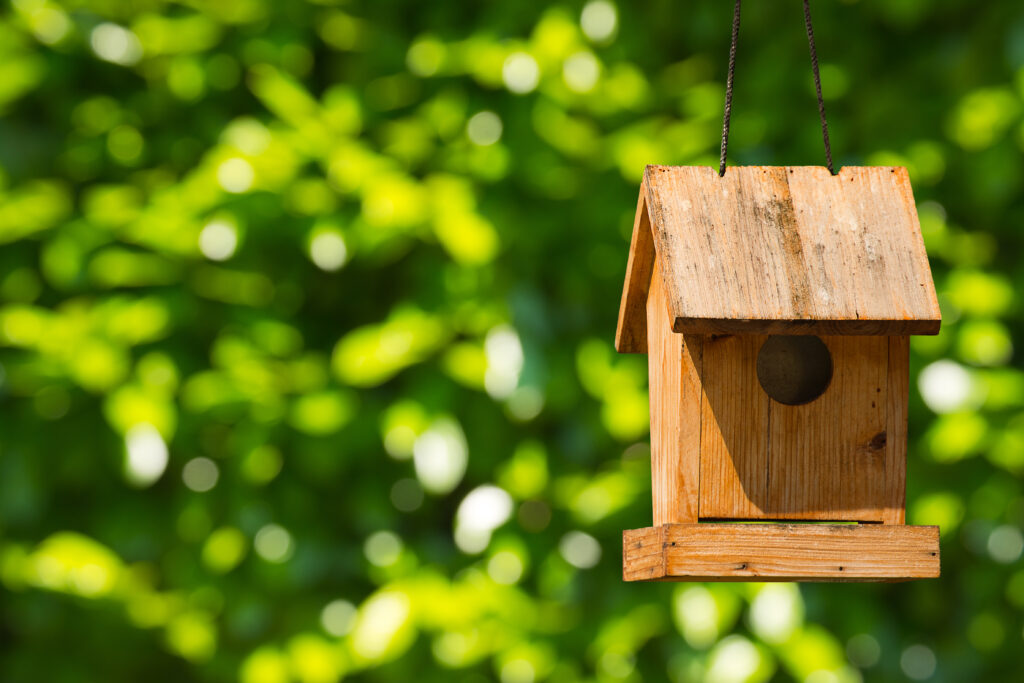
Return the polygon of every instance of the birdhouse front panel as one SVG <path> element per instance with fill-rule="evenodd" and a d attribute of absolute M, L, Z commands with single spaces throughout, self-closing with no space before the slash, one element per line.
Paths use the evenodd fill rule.
<path fill-rule="evenodd" d="M 889 390 L 889 345 L 901 345 L 905 337 L 862 337 L 824 336 L 819 339 L 833 368 L 822 393 L 803 404 L 791 405 L 773 399 L 768 390 L 786 390 L 785 381 L 798 379 L 802 357 L 790 365 L 791 377 L 778 378 L 779 386 L 765 388 L 758 371 L 759 351 L 763 361 L 766 347 L 775 338 L 762 335 L 710 335 L 703 338 L 701 381 L 704 391 L 701 404 L 700 475 L 699 519 L 808 519 L 842 521 L 883 522 L 890 507 L 902 507 L 902 501 L 891 501 L 887 473 L 903 467 L 897 439 L 890 440 Z M 797 341 L 818 337 L 796 337 Z"/>
<path fill-rule="evenodd" d="M 722 178 L 706 167 L 648 167 L 639 199 L 616 338 L 620 352 L 649 352 L 653 526 L 624 533 L 624 575 L 627 579 L 892 580 L 938 575 L 938 528 L 904 526 L 904 498 L 908 388 L 908 334 L 938 332 L 940 316 L 905 169 L 845 167 L 836 177 L 818 168 L 732 168 Z M 823 527 L 789 522 L 823 522 Z"/>

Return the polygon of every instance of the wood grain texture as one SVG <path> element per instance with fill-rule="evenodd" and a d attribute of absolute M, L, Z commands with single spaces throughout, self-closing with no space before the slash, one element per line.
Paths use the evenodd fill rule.
<path fill-rule="evenodd" d="M 698 509 L 700 402 L 701 389 L 696 367 L 700 365 L 700 343 L 688 348 L 684 342 L 684 335 L 672 332 L 660 266 L 656 259 L 646 304 L 651 426 L 653 522 L 655 526 L 672 522 L 697 522 Z"/>
<path fill-rule="evenodd" d="M 810 403 L 794 407 L 771 401 L 769 428 L 768 483 L 766 502 L 761 506 L 765 516 L 774 519 L 805 519 L 859 521 L 881 521 L 888 504 L 888 486 L 885 457 L 888 438 L 886 427 L 888 348 L 888 337 L 821 336 L 833 357 L 833 378 L 826 392 Z"/>
<path fill-rule="evenodd" d="M 699 517 L 700 471 L 700 453 L 702 430 L 701 405 L 703 397 L 703 387 L 701 379 L 704 340 L 703 336 L 686 334 L 684 338 L 681 377 L 680 432 L 680 444 L 681 462 L 680 475 L 683 483 L 679 489 L 685 492 L 686 500 L 685 506 L 677 510 L 677 519 L 666 520 L 670 522 L 697 522 Z"/>
<path fill-rule="evenodd" d="M 673 524 L 654 528 L 625 531 L 623 537 L 624 579 L 628 581 L 648 580 L 665 581 L 897 581 L 921 578 L 937 578 L 940 574 L 939 527 L 871 524 L 846 525 L 786 524 Z"/>
<path fill-rule="evenodd" d="M 905 492 L 906 472 L 908 403 L 909 399 L 909 337 L 903 336 L 888 337 L 887 408 L 887 433 L 885 463 L 888 488 L 886 504 L 882 511 L 882 521 L 886 524 L 905 524 Z"/>
<path fill-rule="evenodd" d="M 757 354 L 766 337 L 755 335 L 711 335 L 705 337 L 701 377 L 704 389 L 701 404 L 700 475 L 700 518 L 731 518 L 738 519 L 763 518 L 767 487 L 769 435 L 769 397 L 760 386 L 756 372 Z"/>
<path fill-rule="evenodd" d="M 665 526 L 656 526 L 633 530 L 623 531 L 623 581 L 632 581 L 656 579 L 665 576 L 665 564 L 666 556 L 663 550 Z"/>
<path fill-rule="evenodd" d="M 731 167 L 721 179 L 711 167 L 647 166 L 643 188 L 655 249 L 664 264 L 674 331 L 690 333 L 792 333 L 862 335 L 936 334 L 940 324 L 939 310 L 906 169 L 888 167 L 845 167 L 834 177 L 823 167 Z M 641 259 L 635 237 L 630 260 Z M 625 294 L 620 319 L 630 311 Z"/>
<path fill-rule="evenodd" d="M 794 407 L 770 400 L 757 379 L 756 362 L 759 349 L 767 337 L 738 335 L 706 337 L 702 368 L 703 394 L 700 457 L 700 497 L 699 518 L 849 521 L 880 522 L 891 505 L 891 483 L 887 460 L 887 373 L 889 362 L 888 337 L 822 336 L 833 360 L 833 377 L 826 391 L 812 402 Z"/>
<path fill-rule="evenodd" d="M 652 274 L 655 252 L 648 212 L 645 201 L 646 190 L 641 186 L 629 253 L 616 333 L 615 347 L 621 353 L 647 353 L 646 303 Z"/>

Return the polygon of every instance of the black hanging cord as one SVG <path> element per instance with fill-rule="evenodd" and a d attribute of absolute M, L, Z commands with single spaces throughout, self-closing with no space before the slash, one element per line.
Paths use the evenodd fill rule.
<path fill-rule="evenodd" d="M 730 124 L 737 43 L 740 24 L 741 8 L 741 0 L 736 0 L 735 4 L 729 58 L 725 101 L 724 108 L 722 137 L 721 142 L 719 176 L 725 175 L 727 148 Z"/>
<path fill-rule="evenodd" d="M 741 0 L 736 0 L 734 11 L 726 88 L 720 156 L 719 177 L 724 176 L 726 168 L 727 145 L 730 127 L 736 53 L 741 11 Z M 822 94 L 819 69 L 809 5 L 809 0 L 803 0 L 804 15 L 817 98 L 827 165 L 831 174 L 836 175 L 833 164 L 824 102 Z"/>
<path fill-rule="evenodd" d="M 832 175 L 836 175 L 833 164 L 825 108 L 822 92 L 817 55 L 810 12 L 809 0 L 803 0 L 804 15 L 814 79 L 826 158 L 829 171 Z"/>

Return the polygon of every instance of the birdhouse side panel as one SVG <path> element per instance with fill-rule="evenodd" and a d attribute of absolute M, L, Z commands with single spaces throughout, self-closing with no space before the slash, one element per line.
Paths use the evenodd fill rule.
<path fill-rule="evenodd" d="M 699 404 L 701 392 L 698 371 L 701 361 L 701 346 L 699 338 L 689 345 L 683 335 L 672 332 L 660 269 L 655 261 L 646 307 L 651 428 L 652 495 L 654 524 L 698 522 L 698 485 L 700 418 Z"/>

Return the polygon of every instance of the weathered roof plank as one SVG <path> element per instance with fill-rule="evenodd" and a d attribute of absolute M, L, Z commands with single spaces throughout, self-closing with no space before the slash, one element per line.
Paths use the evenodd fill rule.
<path fill-rule="evenodd" d="M 647 166 L 641 191 L 617 339 L 619 351 L 643 352 L 646 322 L 630 302 L 645 298 L 655 251 L 662 268 L 674 331 L 694 333 L 923 334 L 937 334 L 941 318 L 906 169 L 889 167 L 845 167 L 834 177 L 823 167 L 730 167 L 722 178 L 710 167 Z"/>

